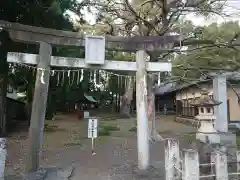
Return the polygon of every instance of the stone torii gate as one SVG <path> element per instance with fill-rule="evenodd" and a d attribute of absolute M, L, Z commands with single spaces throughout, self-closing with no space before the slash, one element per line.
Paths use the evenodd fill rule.
<path fill-rule="evenodd" d="M 39 164 L 40 148 L 43 140 L 44 124 L 49 81 L 49 73 L 42 73 L 42 71 L 50 71 L 51 66 L 71 67 L 80 68 L 93 68 L 109 70 L 128 71 L 136 71 L 136 86 L 137 122 L 138 152 L 138 163 L 139 169 L 143 170 L 147 169 L 149 162 L 148 122 L 147 113 L 147 72 L 162 72 L 171 71 L 171 63 L 167 62 L 146 62 L 147 56 L 146 51 L 169 51 L 173 43 L 179 41 L 179 36 L 165 36 L 161 37 L 157 36 L 149 37 L 136 37 L 130 38 L 110 36 L 87 36 L 86 39 L 79 33 L 29 26 L 15 23 L 11 23 L 0 20 L 0 27 L 9 32 L 11 39 L 15 41 L 19 41 L 25 43 L 29 43 L 40 44 L 39 55 L 22 53 L 15 53 L 9 52 L 6 61 L 16 63 L 37 64 L 38 69 L 37 71 L 31 118 L 29 133 L 30 146 L 29 151 L 29 158 L 27 164 L 28 171 L 37 171 Z M 56 57 L 52 56 L 52 45 L 60 45 L 85 47 L 86 56 L 85 59 L 62 57 Z M 105 60 L 105 49 L 132 52 L 136 52 L 136 62 L 127 62 L 121 61 Z"/>

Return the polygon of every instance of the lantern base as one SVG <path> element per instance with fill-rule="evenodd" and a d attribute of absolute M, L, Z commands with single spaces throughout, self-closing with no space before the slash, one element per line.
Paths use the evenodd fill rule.
<path fill-rule="evenodd" d="M 203 142 L 206 143 L 207 143 L 207 142 L 212 144 L 212 143 L 216 144 L 214 143 L 220 143 L 220 137 L 213 125 L 213 121 L 211 120 L 201 120 L 201 125 L 196 134 L 196 139 L 198 139 Z"/>

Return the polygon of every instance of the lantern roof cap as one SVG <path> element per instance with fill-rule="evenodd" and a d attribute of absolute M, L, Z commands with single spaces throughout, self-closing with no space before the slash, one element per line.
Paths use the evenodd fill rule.
<path fill-rule="evenodd" d="M 209 94 L 208 96 L 209 92 L 205 89 L 203 89 L 201 90 L 201 94 L 200 98 L 195 101 L 195 103 L 192 103 L 193 106 L 198 107 L 213 107 L 221 104 L 223 102 L 218 101 L 214 99 L 210 98 Z"/>

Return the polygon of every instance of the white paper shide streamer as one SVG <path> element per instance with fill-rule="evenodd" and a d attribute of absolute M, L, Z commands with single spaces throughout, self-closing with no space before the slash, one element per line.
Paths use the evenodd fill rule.
<path fill-rule="evenodd" d="M 158 86 L 162 85 L 161 84 L 161 76 L 159 71 L 158 76 Z"/>
<path fill-rule="evenodd" d="M 93 76 L 94 80 L 94 84 L 96 87 L 97 83 L 96 71 L 94 71 L 94 78 Z"/>
<path fill-rule="evenodd" d="M 84 75 L 84 72 L 82 68 L 81 70 L 81 74 L 80 81 L 78 82 L 82 82 L 84 77 L 83 73 Z"/>
<path fill-rule="evenodd" d="M 64 85 L 65 81 L 65 76 L 67 76 L 68 82 L 71 87 L 75 82 L 78 86 L 84 79 L 84 69 L 55 69 L 53 70 L 49 69 L 37 68 L 37 67 L 22 63 L 10 63 L 9 66 L 11 68 L 12 74 L 15 74 L 17 68 L 25 68 L 24 70 L 28 71 L 32 71 L 32 72 L 34 76 L 36 75 L 36 71 L 38 71 L 40 78 L 40 83 L 45 84 L 46 84 L 45 79 L 45 74 L 48 73 L 52 77 L 56 76 L 56 82 L 57 80 L 56 86 L 60 86 Z M 116 74 L 112 72 L 110 72 L 103 70 L 90 70 L 89 75 L 89 81 L 93 82 L 95 86 L 103 90 L 104 92 L 104 89 L 108 88 L 110 81 L 109 81 L 113 75 L 114 76 L 116 77 L 117 83 L 122 83 L 118 85 L 125 87 L 127 83 L 129 77 L 132 77 L 128 75 L 126 75 Z M 135 76 L 133 76 L 134 80 L 135 82 Z"/>
<path fill-rule="evenodd" d="M 38 69 L 41 71 L 41 75 L 40 80 L 42 84 L 45 84 L 44 79 L 45 70 L 43 69 Z"/>

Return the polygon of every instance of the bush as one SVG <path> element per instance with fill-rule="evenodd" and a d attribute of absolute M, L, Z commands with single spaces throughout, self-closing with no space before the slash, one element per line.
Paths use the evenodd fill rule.
<path fill-rule="evenodd" d="M 98 134 L 100 135 L 98 136 L 110 136 L 112 131 L 119 131 L 120 129 L 121 128 L 117 127 L 117 125 L 104 125 L 100 126 Z"/>
<path fill-rule="evenodd" d="M 105 126 L 101 127 L 107 131 L 118 131 L 121 129 L 119 127 L 111 125 L 103 125 Z"/>
<path fill-rule="evenodd" d="M 190 141 L 194 141 L 196 138 L 196 134 L 194 133 L 188 133 L 184 134 L 184 140 Z"/>
<path fill-rule="evenodd" d="M 100 128 L 98 132 L 98 135 L 101 136 L 110 136 L 111 134 L 111 132 L 110 131 L 106 131 L 105 129 Z"/>

